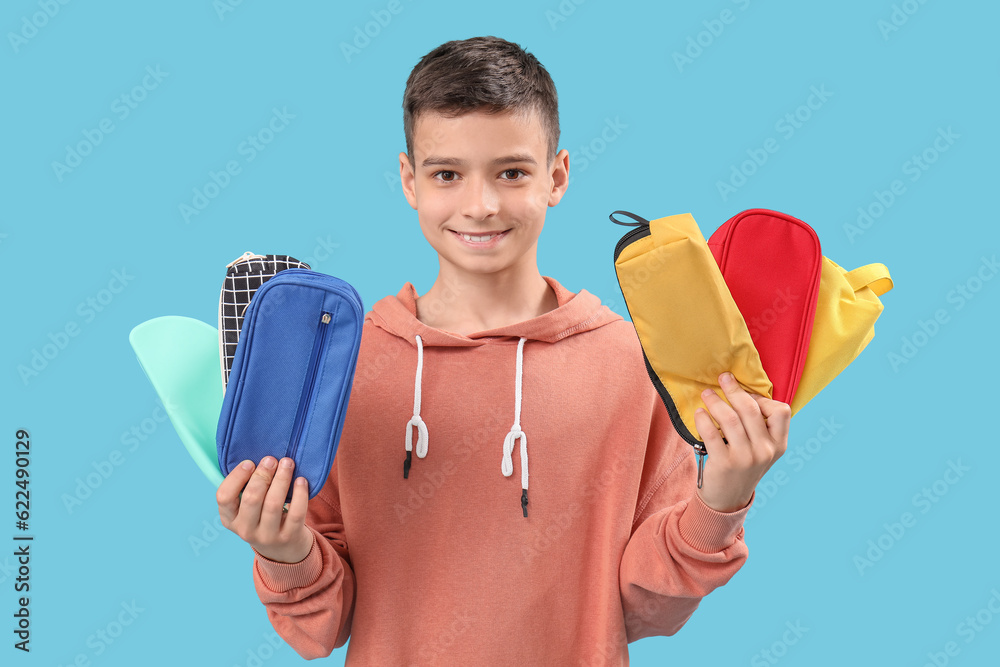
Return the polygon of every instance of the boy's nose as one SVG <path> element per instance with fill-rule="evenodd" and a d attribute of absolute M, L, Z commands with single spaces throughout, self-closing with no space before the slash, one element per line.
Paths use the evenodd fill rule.
<path fill-rule="evenodd" d="M 480 220 L 497 213 L 499 209 L 499 199 L 495 188 L 485 179 L 470 178 L 463 194 L 461 214 L 472 219 Z"/>

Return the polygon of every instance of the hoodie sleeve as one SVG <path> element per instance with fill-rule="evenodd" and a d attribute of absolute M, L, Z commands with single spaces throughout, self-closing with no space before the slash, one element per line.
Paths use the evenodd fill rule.
<path fill-rule="evenodd" d="M 328 480 L 322 491 L 309 501 L 306 522 L 314 537 L 311 551 L 303 561 L 290 564 L 271 560 L 254 551 L 253 579 L 256 591 L 276 632 L 303 658 L 312 659 L 329 656 L 332 651 L 346 643 L 350 634 L 355 598 L 355 579 L 351 566 L 340 507 L 336 456 Z"/>
<path fill-rule="evenodd" d="M 697 494 L 697 457 L 691 446 L 677 433 L 659 396 L 655 397 L 632 535 L 627 543 L 620 566 L 620 585 L 628 643 L 649 636 L 674 635 L 687 621 L 707 594 L 728 582 L 748 558 L 748 549 L 744 541 L 743 521 L 753 502 L 754 495 L 745 507 L 734 512 L 723 513 L 708 507 Z"/>

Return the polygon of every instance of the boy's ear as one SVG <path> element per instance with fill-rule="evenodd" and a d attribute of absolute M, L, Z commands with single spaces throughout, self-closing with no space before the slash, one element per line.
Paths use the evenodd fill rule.
<path fill-rule="evenodd" d="M 552 180 L 552 187 L 549 193 L 548 206 L 551 207 L 558 204 L 567 189 L 569 182 L 569 154 L 566 149 L 562 149 L 557 154 L 553 160 L 553 164 L 550 172 L 550 176 Z"/>
<path fill-rule="evenodd" d="M 415 176 L 409 160 L 408 155 L 404 152 L 399 153 L 400 167 L 400 176 L 403 192 L 410 206 L 415 210 L 417 209 L 415 190 Z"/>

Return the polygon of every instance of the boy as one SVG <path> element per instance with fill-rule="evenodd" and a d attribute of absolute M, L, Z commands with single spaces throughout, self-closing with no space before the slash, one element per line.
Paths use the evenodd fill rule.
<path fill-rule="evenodd" d="M 635 329 L 584 289 L 574 294 L 537 270 L 536 249 L 547 206 L 557 205 L 568 186 L 569 153 L 556 150 L 559 135 L 556 90 L 544 67 L 518 46 L 493 36 L 446 43 L 427 54 L 411 72 L 403 99 L 407 152 L 399 155 L 403 190 L 428 241 L 439 255 L 439 278 L 423 297 L 407 282 L 396 296 L 384 297 L 366 316 L 354 383 L 336 459 L 323 489 L 312 501 L 298 478 L 288 510 L 281 509 L 293 472 L 290 459 L 245 462 L 225 479 L 216 494 L 223 524 L 253 546 L 255 588 L 276 631 L 304 658 L 324 657 L 350 639 L 346 664 L 395 665 L 620 665 L 628 662 L 627 644 L 645 636 L 673 634 L 683 626 L 706 594 L 729 580 L 748 558 L 742 527 L 756 484 L 786 448 L 790 406 L 745 392 L 733 380 L 722 384 L 729 404 L 710 390 L 696 422 L 708 450 L 702 489 L 696 487 L 696 456 L 674 430 L 665 407 L 648 379 Z"/>

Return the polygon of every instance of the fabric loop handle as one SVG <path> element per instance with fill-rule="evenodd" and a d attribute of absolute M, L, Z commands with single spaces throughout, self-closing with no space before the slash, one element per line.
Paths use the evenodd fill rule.
<path fill-rule="evenodd" d="M 609 218 L 613 223 L 625 226 L 649 226 L 649 221 L 633 213 L 621 210 L 612 212 L 609 216 Z M 621 214 L 630 217 L 637 222 L 623 222 L 615 219 L 615 214 Z"/>
<path fill-rule="evenodd" d="M 845 273 L 845 277 L 853 290 L 857 291 L 866 286 L 870 287 L 876 296 L 880 296 L 892 289 L 893 283 L 886 266 L 881 263 L 872 263 Z"/>

